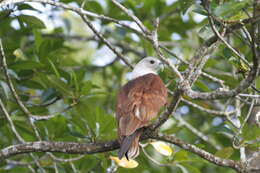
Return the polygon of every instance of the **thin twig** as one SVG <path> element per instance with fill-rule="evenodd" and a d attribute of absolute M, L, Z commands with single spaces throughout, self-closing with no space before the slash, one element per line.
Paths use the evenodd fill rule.
<path fill-rule="evenodd" d="M 240 59 L 249 67 L 251 67 L 247 60 L 243 57 L 229 44 L 223 37 L 216 28 L 215 23 L 214 25 L 213 19 L 209 11 L 210 10 L 205 9 L 207 10 L 209 15 L 208 14 L 209 22 L 213 31 L 217 36 L 230 50 Z"/>
<path fill-rule="evenodd" d="M 70 165 L 74 173 L 78 173 L 78 172 L 75 166 L 71 161 L 70 164 Z"/>
<path fill-rule="evenodd" d="M 2 111 L 7 119 L 9 124 L 11 127 L 12 132 L 14 133 L 19 142 L 23 143 L 24 144 L 26 142 L 17 131 L 13 122 L 11 119 L 11 118 L 7 110 L 6 110 L 4 105 L 0 97 L 0 107 Z M 41 166 L 36 157 L 31 153 L 30 154 L 30 155 L 33 159 L 36 164 L 40 169 L 42 172 L 46 173 L 46 172 Z M 34 172 L 35 172 L 33 168 L 30 165 L 28 166 L 31 171 Z"/>
<path fill-rule="evenodd" d="M 170 60 L 164 57 L 163 53 L 160 50 L 158 42 L 158 35 L 157 35 L 159 24 L 159 18 L 157 18 L 154 22 L 155 28 L 152 33 L 152 35 L 153 47 L 154 47 L 159 58 L 172 69 L 173 73 L 174 71 L 179 78 L 181 83 L 184 79 L 183 76 L 181 74 L 172 62 L 170 62 Z"/>
<path fill-rule="evenodd" d="M 213 143 L 212 140 L 210 140 L 208 136 L 207 136 L 197 129 L 190 124 L 186 121 L 179 115 L 178 116 L 174 116 L 172 117 L 179 121 L 180 125 L 183 125 L 195 135 L 202 139 L 203 141 L 208 143 L 212 145 L 210 146 L 213 146 L 216 150 L 220 150 L 222 147 L 218 145 Z"/>
<path fill-rule="evenodd" d="M 250 106 L 246 117 L 243 122 L 243 124 L 241 126 L 239 132 L 240 130 L 240 134 L 243 127 L 244 127 L 251 115 L 253 108 L 255 104 L 255 99 L 253 99 Z"/>
<path fill-rule="evenodd" d="M 41 138 L 37 129 L 33 121 L 32 122 L 30 117 L 32 116 L 31 112 L 27 109 L 18 95 L 16 90 L 11 79 L 11 78 L 8 73 L 8 69 L 5 55 L 2 43 L 2 41 L 0 38 L 0 52 L 2 63 L 3 68 L 4 72 L 7 82 L 7 83 L 16 102 L 25 114 L 26 115 L 28 116 L 30 123 L 34 131 L 37 138 L 40 139 L 42 139 Z"/>
<path fill-rule="evenodd" d="M 237 133 L 234 135 L 232 143 L 234 148 L 239 149 L 245 146 L 245 144 L 243 143 L 240 144 L 240 141 L 237 140 L 239 140 L 238 136 L 242 133 L 243 126 L 244 127 L 251 115 L 251 113 L 253 109 L 255 102 L 255 100 L 253 99 L 250 106 L 246 117 L 243 122 L 239 128 Z"/>
<path fill-rule="evenodd" d="M 240 93 L 242 94 L 239 94 L 239 96 L 244 97 L 259 98 L 260 98 L 260 95 L 258 95 L 246 94 Z"/>
<path fill-rule="evenodd" d="M 62 111 L 53 113 L 48 115 L 31 115 L 30 118 L 34 121 L 48 120 L 57 116 L 58 115 L 59 115 L 67 111 L 73 107 L 73 106 L 77 104 L 78 103 L 72 103 L 72 104 L 63 109 Z"/>
<path fill-rule="evenodd" d="M 53 154 L 49 152 L 48 151 L 48 155 L 55 161 L 62 162 L 71 162 L 76 161 L 81 159 L 86 155 L 81 155 L 77 157 L 66 159 L 57 157 Z"/>
<path fill-rule="evenodd" d="M 7 110 L 6 110 L 1 98 L 0 99 L 0 106 L 1 110 L 4 114 L 8 122 L 11 127 L 12 132 L 14 133 L 19 142 L 23 143 L 25 142 L 23 138 L 21 136 L 17 131 L 13 122 L 11 119 L 11 117 L 8 112 Z"/>
<path fill-rule="evenodd" d="M 148 34 L 149 36 L 150 32 L 149 31 L 143 24 L 130 10 L 126 8 L 121 4 L 115 0 L 110 0 L 119 8 L 128 16 L 133 19 L 134 22 L 139 26 L 143 33 L 147 35 Z"/>
<path fill-rule="evenodd" d="M 132 69 L 133 69 L 132 63 L 131 65 L 126 58 L 112 46 L 110 42 L 105 38 L 104 37 L 101 33 L 99 33 L 95 27 L 93 25 L 88 19 L 85 15 L 81 15 L 81 17 L 85 24 L 87 24 L 87 25 L 100 40 L 113 52 L 127 65 Z"/>
<path fill-rule="evenodd" d="M 222 88 L 226 88 L 227 87 L 223 84 L 225 83 L 223 80 L 219 79 L 218 78 L 211 75 L 207 73 L 202 71 L 201 74 L 202 76 L 206 77 L 211 80 L 220 84 Z"/>
<path fill-rule="evenodd" d="M 9 164 L 23 166 L 27 166 L 33 164 L 33 162 L 28 162 L 18 161 L 14 160 L 6 159 L 6 162 Z"/>
<path fill-rule="evenodd" d="M 190 101 L 183 99 L 182 100 L 183 102 L 196 108 L 204 112 L 206 112 L 210 114 L 218 115 L 224 117 L 225 117 L 236 112 L 237 111 L 232 111 L 228 112 L 224 111 L 220 111 L 208 109 L 201 106 Z"/>

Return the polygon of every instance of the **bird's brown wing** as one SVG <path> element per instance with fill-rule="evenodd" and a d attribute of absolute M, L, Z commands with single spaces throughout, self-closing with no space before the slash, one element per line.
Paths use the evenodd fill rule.
<path fill-rule="evenodd" d="M 116 113 L 118 125 L 118 130 L 119 138 L 122 138 L 124 136 L 128 136 L 134 133 L 138 129 L 147 125 L 151 119 L 155 117 L 159 112 L 161 107 L 165 105 L 167 101 L 167 90 L 159 76 L 154 74 L 148 74 L 128 82 L 121 90 L 118 96 L 117 102 Z"/>

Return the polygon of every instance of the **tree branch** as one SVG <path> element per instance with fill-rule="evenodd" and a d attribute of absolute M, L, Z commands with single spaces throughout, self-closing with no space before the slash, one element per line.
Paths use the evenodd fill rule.
<path fill-rule="evenodd" d="M 227 159 L 223 159 L 215 156 L 212 154 L 197 147 L 191 144 L 186 143 L 183 141 L 175 137 L 171 136 L 164 135 L 160 134 L 154 134 L 150 137 L 154 139 L 160 140 L 174 144 L 182 148 L 198 155 L 206 160 L 207 160 L 215 164 L 220 166 L 229 167 L 238 171 L 239 172 L 244 172 L 246 168 L 246 165 L 241 163 L 241 162 L 236 161 Z"/>
<path fill-rule="evenodd" d="M 71 154 L 91 154 L 105 152 L 114 150 L 119 148 L 119 144 L 116 139 L 111 141 L 96 143 L 91 143 L 85 144 L 87 143 L 66 142 L 54 142 L 44 141 L 28 142 L 21 144 L 13 145 L 5 148 L 0 151 L 0 159 L 6 159 L 15 155 L 26 153 L 37 152 L 57 152 Z"/>
<path fill-rule="evenodd" d="M 255 61 L 254 66 L 251 70 L 248 75 L 235 89 L 229 90 L 228 91 L 224 90 L 225 91 L 218 90 L 211 92 L 197 92 L 192 90 L 188 83 L 183 83 L 182 86 L 184 93 L 188 96 L 193 99 L 199 99 L 206 100 L 219 99 L 224 98 L 233 97 L 237 95 L 249 87 L 254 81 L 257 76 L 259 68 L 259 57 L 258 60 Z"/>
<path fill-rule="evenodd" d="M 21 154 L 35 152 L 57 152 L 69 154 L 92 154 L 105 152 L 112 151 L 119 148 L 119 144 L 117 140 L 113 140 L 105 142 L 87 143 L 65 142 L 53 142 L 43 141 L 31 142 L 27 142 L 23 144 L 13 145 L 5 148 L 0 151 L 0 159 L 6 159 L 16 155 Z M 163 135 L 159 135 L 154 133 L 150 133 L 149 136 L 145 135 L 142 136 L 142 139 L 150 138 L 160 140 L 174 144 L 199 156 L 202 158 L 220 166 L 229 167 L 238 171 L 239 172 L 244 172 L 244 170 L 248 170 L 252 168 L 246 166 L 246 165 L 234 160 L 224 159 L 217 157 L 191 144 L 186 143 L 178 138 L 171 136 Z"/>

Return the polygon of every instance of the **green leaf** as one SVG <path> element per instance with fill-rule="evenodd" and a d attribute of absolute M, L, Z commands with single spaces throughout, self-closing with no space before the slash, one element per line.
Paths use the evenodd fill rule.
<path fill-rule="evenodd" d="M 215 59 L 211 58 L 206 62 L 206 64 L 204 66 L 205 70 L 207 68 L 213 67 L 219 63 L 219 61 Z"/>
<path fill-rule="evenodd" d="M 242 131 L 242 135 L 244 139 L 244 140 L 248 141 L 255 140 L 260 137 L 260 128 L 257 128 L 259 127 L 255 124 L 251 124 L 253 125 L 246 124 L 243 128 Z"/>
<path fill-rule="evenodd" d="M 73 96 L 73 93 L 67 84 L 68 83 L 66 83 L 62 80 L 53 75 L 49 75 L 51 76 L 47 76 L 47 79 L 49 83 L 49 85 L 58 90 L 63 95 L 69 96 Z"/>
<path fill-rule="evenodd" d="M 256 87 L 259 91 L 260 89 L 260 76 L 258 76 L 255 81 Z"/>
<path fill-rule="evenodd" d="M 34 61 L 30 61 L 28 60 L 26 61 L 20 61 L 13 64 L 9 66 L 11 69 L 18 70 L 29 70 L 37 68 L 44 68 L 44 65 L 40 63 Z"/>
<path fill-rule="evenodd" d="M 220 150 L 218 150 L 215 154 L 215 156 L 220 157 L 226 159 L 230 157 L 233 153 L 234 152 L 233 148 L 229 147 L 225 147 L 227 148 L 224 148 Z"/>
<path fill-rule="evenodd" d="M 24 15 L 20 15 L 19 18 L 22 22 L 26 23 L 29 27 L 33 28 L 44 29 L 45 27 L 45 25 L 41 20 L 34 16 Z"/>
<path fill-rule="evenodd" d="M 260 142 L 258 142 L 253 144 L 249 144 L 248 143 L 247 148 L 253 151 L 259 151 L 260 143 Z"/>
<path fill-rule="evenodd" d="M 32 129 L 31 129 L 29 124 L 22 121 L 14 121 L 14 124 L 18 131 L 19 130 L 22 134 L 22 136 L 25 140 L 34 141 L 35 139 L 34 133 Z M 11 117 L 14 118 L 16 117 Z"/>
<path fill-rule="evenodd" d="M 223 132 L 229 134 L 234 135 L 234 131 L 232 131 L 232 129 L 228 127 L 224 124 L 221 124 L 217 126 L 214 126 L 211 128 L 210 129 L 208 132 L 208 134 L 212 134 L 223 133 Z M 236 130 L 235 128 L 234 130 Z"/>
<path fill-rule="evenodd" d="M 58 71 L 53 62 L 49 59 L 48 60 L 52 69 L 57 77 L 58 78 L 60 78 L 60 75 Z"/>
<path fill-rule="evenodd" d="M 42 85 L 39 83 L 33 80 L 23 80 L 19 81 L 19 84 L 31 89 L 43 89 Z"/>
<path fill-rule="evenodd" d="M 100 107 L 96 107 L 96 111 L 95 113 L 96 119 L 96 123 L 98 123 L 99 125 L 96 124 L 96 132 L 97 136 L 107 137 L 111 139 L 113 132 L 112 130 L 114 129 L 116 124 L 115 119 L 114 117 L 108 114 L 102 109 Z M 108 137 L 107 134 L 110 134 Z"/>
<path fill-rule="evenodd" d="M 205 83 L 198 80 L 195 82 L 195 86 L 199 88 L 200 90 L 205 92 L 209 92 L 210 90 L 206 84 Z"/>
<path fill-rule="evenodd" d="M 2 10 L 4 11 L 0 11 L 0 18 L 1 20 L 9 16 L 12 12 L 12 10 Z"/>
<path fill-rule="evenodd" d="M 233 16 L 240 12 L 241 9 L 246 7 L 249 3 L 252 0 L 246 0 L 240 1 L 230 0 L 232 1 L 228 1 L 216 7 L 213 12 L 215 16 L 221 17 L 224 18 L 228 18 Z"/>
<path fill-rule="evenodd" d="M 56 97 L 57 97 L 57 93 L 55 89 L 53 88 L 49 88 L 43 92 L 41 96 L 41 102 L 44 103 L 53 99 Z"/>
<path fill-rule="evenodd" d="M 65 132 L 67 129 L 67 123 L 66 119 L 62 116 L 59 115 L 55 117 L 50 120 L 52 124 L 53 126 L 54 124 L 53 128 L 54 136 L 57 138 L 63 138 L 61 137 L 65 135 L 64 131 Z"/>
<path fill-rule="evenodd" d="M 81 88 L 81 94 L 85 95 L 89 94 L 89 93 L 92 88 L 92 82 L 88 80 L 86 81 L 84 81 L 83 84 L 82 83 L 80 90 Z"/>
<path fill-rule="evenodd" d="M 232 56 L 233 57 L 230 57 L 228 61 L 232 64 L 237 68 L 241 67 L 240 66 L 240 62 L 239 59 Z"/>
<path fill-rule="evenodd" d="M 39 52 L 39 51 L 41 44 L 43 41 L 40 31 L 37 29 L 33 29 L 34 38 L 35 40 L 35 44 L 37 52 Z"/>
<path fill-rule="evenodd" d="M 60 50 L 65 47 L 63 45 L 64 40 L 59 38 L 60 39 L 49 39 L 43 38 L 45 39 L 41 42 L 38 52 L 38 56 L 39 56 L 41 61 L 45 62 L 46 64 L 50 63 L 48 62 L 46 57 L 48 57 L 52 53 L 58 51 L 56 50 Z M 56 56 L 58 55 L 53 54 L 55 55 L 50 58 L 59 58 Z M 61 55 L 59 54 L 58 54 L 59 57 Z"/>
<path fill-rule="evenodd" d="M 61 140 L 65 141 L 65 140 L 68 136 L 68 130 L 67 125 L 68 123 L 65 117 L 61 115 L 58 115 L 52 118 L 47 121 L 37 121 L 37 128 L 38 126 L 40 130 L 41 129 L 42 134 L 41 136 L 48 140 Z"/>
<path fill-rule="evenodd" d="M 82 132 L 82 131 L 79 127 L 74 124 L 69 124 L 67 125 L 69 130 L 69 134 L 75 137 L 82 138 L 86 138 L 86 137 Z"/>
<path fill-rule="evenodd" d="M 241 60 L 237 58 L 232 56 L 233 57 L 229 58 L 230 63 L 232 64 L 237 68 L 238 72 L 243 72 L 244 73 L 249 71 L 250 70 L 248 66 Z"/>
<path fill-rule="evenodd" d="M 192 11 L 199 14 L 206 16 L 207 16 L 207 12 L 201 5 L 197 4 L 196 5 L 195 3 L 194 8 Z"/>
<path fill-rule="evenodd" d="M 214 37 L 214 32 L 212 30 L 209 25 L 206 25 L 204 26 L 199 30 L 198 35 L 204 40 L 206 40 L 212 37 L 213 35 Z"/>
<path fill-rule="evenodd" d="M 90 107 L 88 103 L 89 101 L 89 99 L 83 99 L 76 105 L 74 111 L 75 111 L 72 119 L 74 123 L 75 123 L 83 130 L 87 129 L 86 128 L 86 122 L 87 124 L 87 125 L 93 133 L 93 129 L 95 129 L 96 122 L 95 107 L 96 106 Z M 81 120 L 84 119 L 85 121 Z M 82 121 L 79 121 L 80 120 Z"/>
<path fill-rule="evenodd" d="M 143 46 L 148 55 L 152 55 L 154 51 L 153 48 L 153 46 L 148 42 L 144 40 L 140 41 L 142 42 L 142 48 Z"/>
<path fill-rule="evenodd" d="M 93 0 L 90 0 L 86 1 L 84 8 L 84 9 L 95 12 L 96 13 L 102 13 L 103 11 L 103 9 L 101 5 L 97 2 Z"/>
<path fill-rule="evenodd" d="M 163 129 L 163 133 L 168 134 L 175 134 L 179 132 L 179 131 L 183 129 L 181 126 L 172 126 L 171 128 L 164 130 Z"/>
<path fill-rule="evenodd" d="M 185 14 L 189 8 L 194 2 L 194 0 L 183 0 L 179 1 L 180 3 L 180 7 L 182 10 L 182 14 Z"/>
<path fill-rule="evenodd" d="M 69 74 L 71 74 L 71 78 L 70 76 L 71 80 L 69 81 L 72 81 L 72 84 L 75 89 L 76 93 L 78 93 L 80 91 L 79 82 L 77 78 L 77 76 L 75 72 L 73 71 Z"/>
<path fill-rule="evenodd" d="M 23 4 L 25 3 L 21 4 L 18 4 L 18 9 L 21 10 L 34 10 L 39 12 L 41 12 L 30 5 L 28 4 Z"/>
<path fill-rule="evenodd" d="M 174 160 L 177 161 L 183 161 L 188 159 L 188 154 L 185 150 L 181 150 L 179 151 L 174 154 Z"/>
<path fill-rule="evenodd" d="M 222 51 L 223 52 L 221 52 L 225 59 L 230 59 L 228 58 L 232 57 L 233 53 L 229 48 L 225 47 L 224 47 Z"/>
<path fill-rule="evenodd" d="M 190 173 L 201 173 L 199 169 L 195 167 L 190 164 L 185 163 L 181 163 L 181 165 L 183 165 L 189 172 Z"/>

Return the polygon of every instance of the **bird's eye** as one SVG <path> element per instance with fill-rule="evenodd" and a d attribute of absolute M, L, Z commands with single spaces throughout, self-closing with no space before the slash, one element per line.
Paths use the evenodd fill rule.
<path fill-rule="evenodd" d="M 153 64 L 156 62 L 153 60 L 151 60 L 150 63 Z"/>

